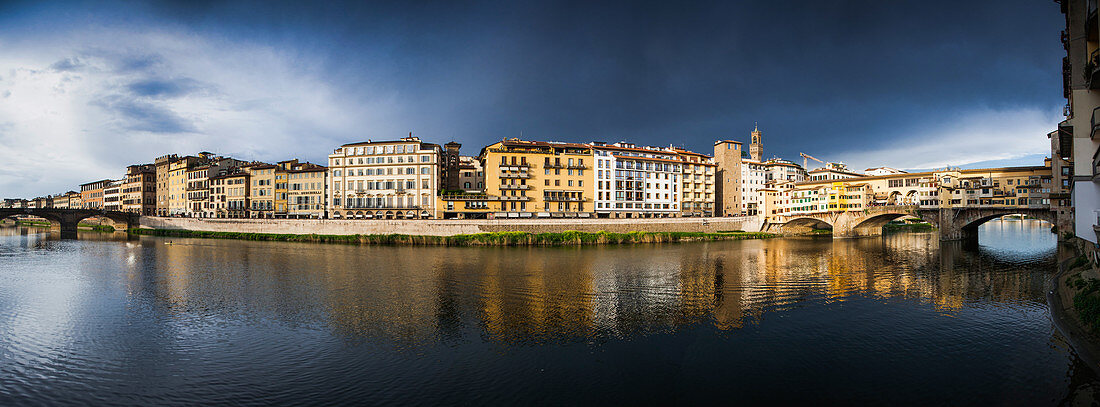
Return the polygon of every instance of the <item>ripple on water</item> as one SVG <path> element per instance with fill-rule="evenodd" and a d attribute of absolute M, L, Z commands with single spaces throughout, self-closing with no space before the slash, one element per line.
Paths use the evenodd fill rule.
<path fill-rule="evenodd" d="M 57 241 L 44 234 L 0 234 L 0 375 L 0 401 L 12 404 L 350 404 L 503 404 L 609 402 L 624 404 L 702 404 L 722 388 L 723 400 L 751 403 L 862 402 L 877 404 L 975 404 L 986 401 L 1033 405 L 1089 396 L 1097 383 L 1050 327 L 1041 285 L 1053 266 L 1054 240 L 1041 226 L 1025 223 L 983 225 L 979 248 L 940 245 L 933 234 L 906 234 L 855 240 L 798 239 L 588 248 L 459 248 L 381 247 L 179 239 L 165 246 L 162 239 Z"/>

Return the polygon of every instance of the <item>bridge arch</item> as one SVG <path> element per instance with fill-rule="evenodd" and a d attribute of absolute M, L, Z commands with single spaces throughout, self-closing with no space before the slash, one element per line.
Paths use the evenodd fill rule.
<path fill-rule="evenodd" d="M 976 217 L 963 219 L 961 225 L 961 229 L 970 234 L 976 233 L 978 227 L 987 222 L 1007 216 L 1018 215 L 1034 218 L 1054 224 L 1053 213 L 1048 211 L 1033 213 L 1023 211 L 1019 213 L 988 214 Z"/>
<path fill-rule="evenodd" d="M 909 217 L 923 220 L 918 216 L 908 213 L 884 213 L 867 217 L 857 222 L 852 228 L 852 236 L 876 236 L 882 234 L 883 228 L 887 224 L 892 221 Z"/>
<path fill-rule="evenodd" d="M 139 215 L 127 212 L 81 209 L 29 208 L 11 208 L 9 209 L 0 209 L 0 219 L 23 215 L 28 215 L 48 220 L 51 224 L 52 228 L 59 229 L 63 238 L 76 237 L 77 225 L 83 220 L 91 218 L 100 217 L 108 219 L 116 229 L 125 230 L 135 224 Z"/>
<path fill-rule="evenodd" d="M 783 231 L 789 233 L 804 233 L 809 232 L 815 229 L 827 229 L 832 230 L 834 225 L 820 218 L 806 216 L 808 217 L 798 217 L 790 219 L 783 226 Z"/>

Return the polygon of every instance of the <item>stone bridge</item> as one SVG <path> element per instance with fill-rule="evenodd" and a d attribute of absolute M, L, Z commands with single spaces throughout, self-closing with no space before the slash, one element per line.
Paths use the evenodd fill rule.
<path fill-rule="evenodd" d="M 62 238 L 75 238 L 79 222 L 85 219 L 95 217 L 102 217 L 110 220 L 115 228 L 122 230 L 138 226 L 140 215 L 128 212 L 87 209 L 25 208 L 0 208 L 0 219 L 23 215 L 27 215 L 45 219 L 52 223 L 52 228 L 60 230 Z"/>
<path fill-rule="evenodd" d="M 762 230 L 774 232 L 794 233 L 805 232 L 815 228 L 820 229 L 832 229 L 833 237 L 856 237 L 881 235 L 883 226 L 892 220 L 908 217 L 920 218 L 938 228 L 941 241 L 977 239 L 977 227 L 988 221 L 1007 215 L 1024 215 L 1054 223 L 1054 215 L 1047 206 L 1028 208 L 1001 206 L 991 206 L 944 208 L 923 208 L 917 205 L 898 205 L 873 207 L 858 211 L 829 212 L 773 217 L 766 222 Z"/>

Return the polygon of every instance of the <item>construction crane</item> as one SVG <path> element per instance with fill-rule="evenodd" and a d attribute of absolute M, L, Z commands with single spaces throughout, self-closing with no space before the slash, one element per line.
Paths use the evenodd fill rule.
<path fill-rule="evenodd" d="M 820 163 L 825 164 L 827 164 L 825 162 L 821 160 L 807 154 L 803 153 L 800 152 L 800 155 L 803 159 L 803 169 L 807 170 L 808 172 L 808 163 L 807 159 L 811 159 Z"/>

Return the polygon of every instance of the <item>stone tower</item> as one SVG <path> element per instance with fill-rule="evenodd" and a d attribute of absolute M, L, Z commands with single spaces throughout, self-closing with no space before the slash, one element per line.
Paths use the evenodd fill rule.
<path fill-rule="evenodd" d="M 461 144 L 453 141 L 444 145 L 442 157 L 442 189 L 450 191 L 460 190 L 460 152 Z"/>
<path fill-rule="evenodd" d="M 759 131 L 758 126 L 754 126 L 754 129 L 751 133 L 751 142 L 749 147 L 749 151 L 750 157 L 753 161 L 759 162 L 763 162 L 762 158 L 763 156 L 763 149 L 761 141 L 762 133 Z"/>
<path fill-rule="evenodd" d="M 729 140 L 721 140 L 714 143 L 714 161 L 717 166 L 715 188 L 715 216 L 737 216 L 741 214 L 741 178 L 742 146 L 740 142 Z"/>

